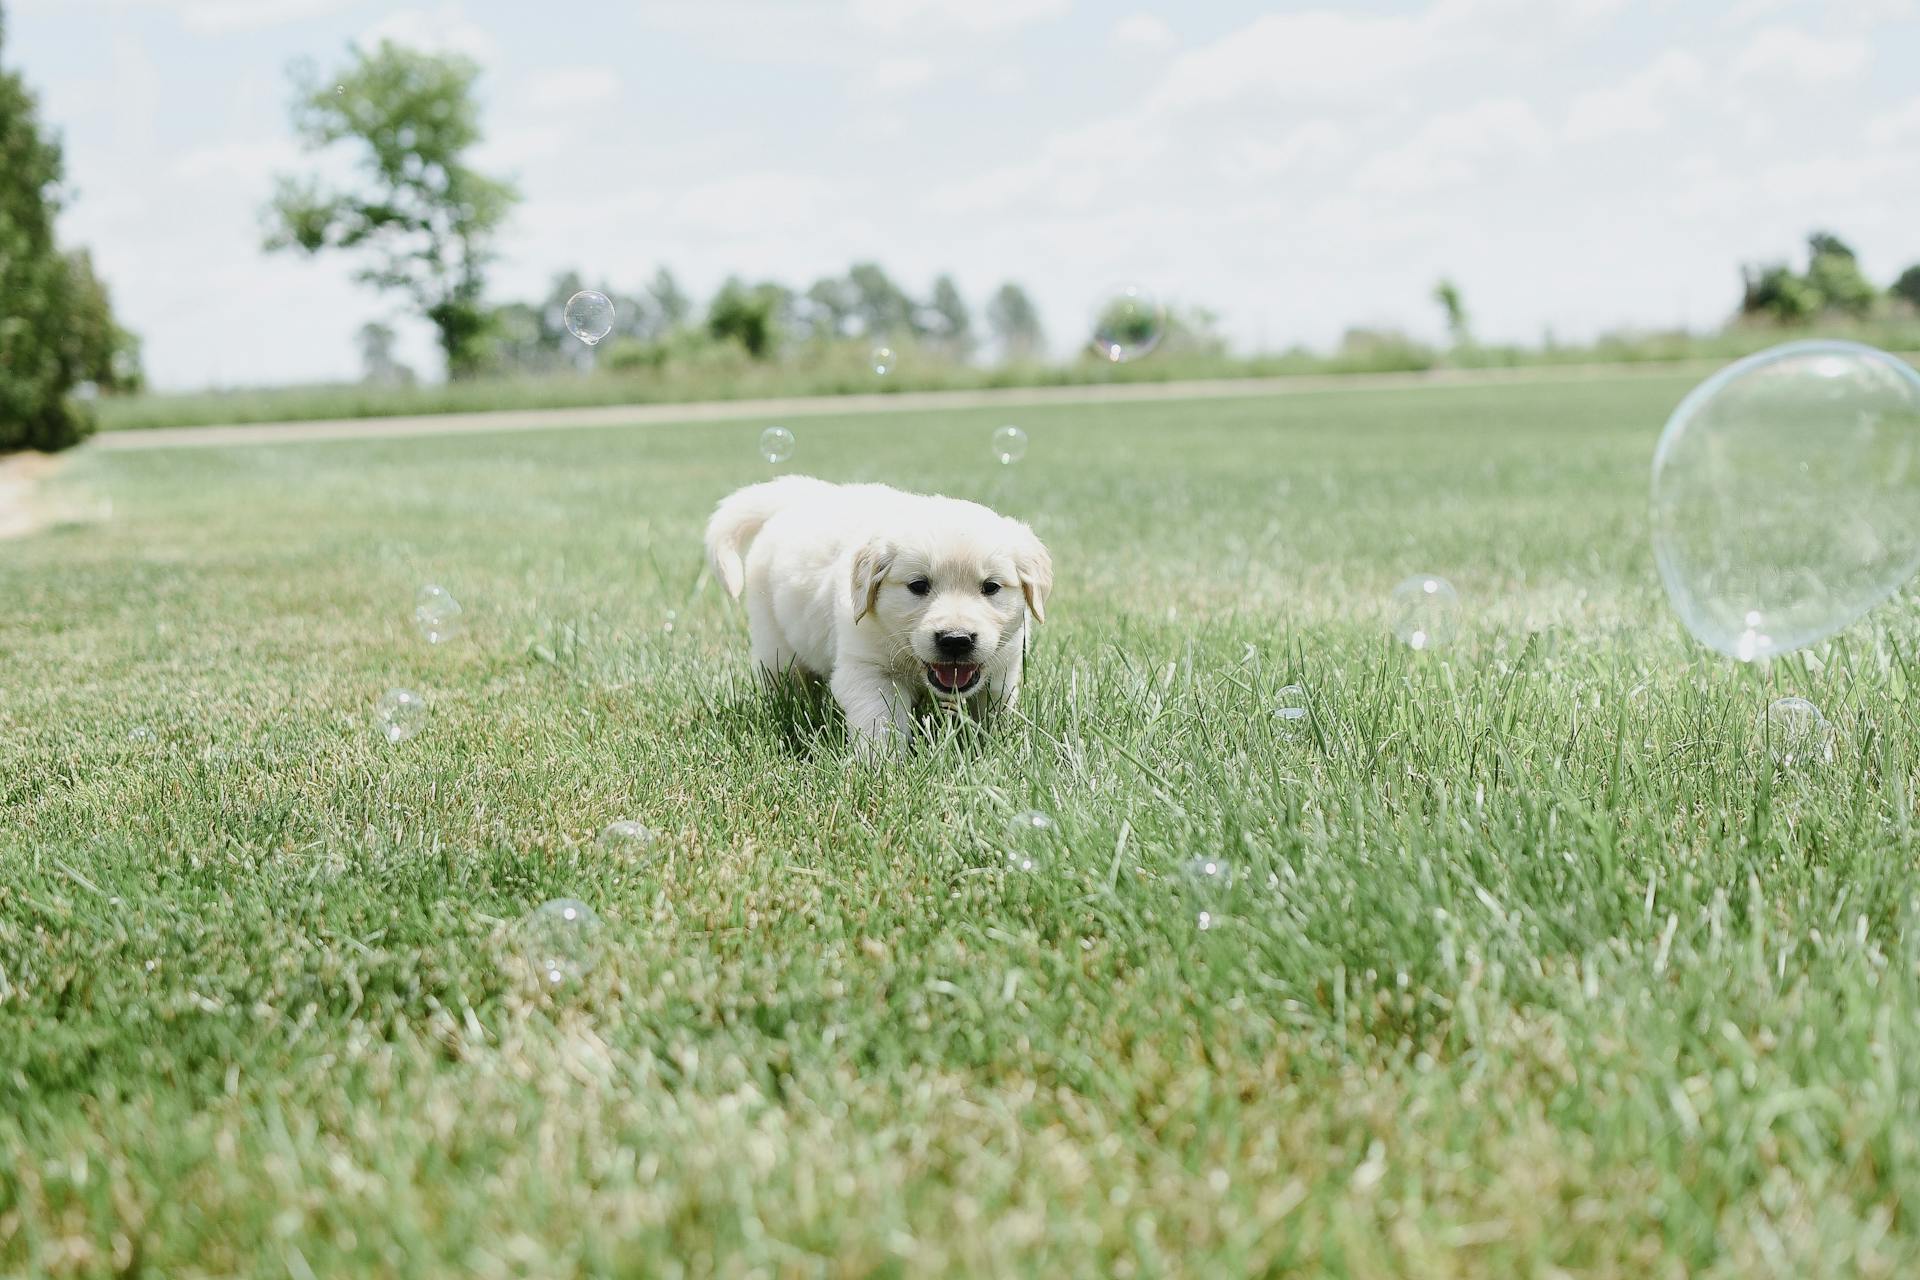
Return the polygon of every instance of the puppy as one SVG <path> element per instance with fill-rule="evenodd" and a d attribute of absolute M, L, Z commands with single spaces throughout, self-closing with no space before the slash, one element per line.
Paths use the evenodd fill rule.
<path fill-rule="evenodd" d="M 954 709 L 977 697 L 990 707 L 1012 704 L 1018 696 L 1029 624 L 1041 622 L 1052 585 L 1052 558 L 1028 526 L 970 501 L 907 493 L 879 484 L 839 485 L 795 475 L 743 488 L 721 501 L 706 529 L 706 545 L 714 573 L 732 598 L 745 597 L 754 661 L 768 681 L 799 673 L 827 680 L 859 745 L 897 750 L 905 745 L 917 709 L 935 705 Z"/>

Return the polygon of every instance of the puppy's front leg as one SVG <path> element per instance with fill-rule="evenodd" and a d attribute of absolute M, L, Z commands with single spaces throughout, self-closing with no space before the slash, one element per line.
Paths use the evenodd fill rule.
<path fill-rule="evenodd" d="M 908 746 L 911 729 L 911 693 L 900 682 L 878 669 L 857 664 L 844 664 L 837 667 L 830 682 L 831 691 L 842 708 L 856 746 L 863 758 L 904 754 Z"/>

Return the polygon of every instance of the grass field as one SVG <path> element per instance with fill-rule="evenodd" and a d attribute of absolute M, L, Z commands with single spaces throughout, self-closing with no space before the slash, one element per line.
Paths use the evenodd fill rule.
<path fill-rule="evenodd" d="M 1372 391 L 1026 411 L 1032 452 L 1011 470 L 987 459 L 995 413 L 806 420 L 794 468 L 979 496 L 1036 523 L 1060 574 L 1019 723 L 930 743 L 897 768 L 856 765 L 829 710 L 753 692 L 740 617 L 701 582 L 698 527 L 723 491 L 762 476 L 754 424 L 93 455 L 62 478 L 111 495 L 115 516 L 0 547 L 0 1275 L 609 1276 L 794 1275 L 1905 1276 L 1920 1266 L 1920 928 L 1911 611 L 1894 607 L 1809 658 L 1739 669 L 1696 649 L 1669 619 L 1646 542 L 1645 483 L 1654 436 L 1684 384 L 1647 376 L 1613 383 Z M 555 896 L 583 898 L 604 918 L 604 954 L 579 982 L 543 996 L 512 963 L 512 921 Z M 1450 577 L 1467 605 L 1459 642 L 1417 655 L 1382 633 L 1388 589 L 1423 569 Z M 1755 726 L 1769 697 L 1809 696 L 1839 729 L 1832 763 L 1776 769 Z M 468 635 L 434 650 L 410 630 L 412 593 L 441 581 L 467 605 Z M 373 702 L 396 684 L 427 696 L 428 728 L 398 747 L 375 735 Z M 1036 806 L 1058 824 L 1034 872 L 1007 869 L 1006 820 Z M 624 816 L 664 833 L 651 854 L 600 850 L 594 834 Z M 1293 733 L 1269 711 L 1286 684 L 1305 686 L 1312 716 Z M 1200 888 L 1183 869 L 1204 854 L 1235 869 L 1227 890 Z"/>

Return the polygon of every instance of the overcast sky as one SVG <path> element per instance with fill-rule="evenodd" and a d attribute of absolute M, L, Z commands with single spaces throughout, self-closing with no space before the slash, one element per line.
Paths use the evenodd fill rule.
<path fill-rule="evenodd" d="M 1435 278 L 1455 277 L 1485 338 L 1584 337 L 1609 327 L 1716 323 L 1736 300 L 1739 262 L 1787 255 L 1815 225 L 1842 233 L 1882 283 L 1920 257 L 1920 11 L 1916 0 L 1463 0 L 1285 5 L 1199 0 L 1153 8 L 1075 0 L 650 0 L 555 5 L 514 0 L 11 0 L 6 64 L 25 73 L 66 142 L 73 201 L 61 224 L 68 243 L 91 246 L 159 385 L 250 384 L 355 376 L 354 330 L 393 307 L 351 283 L 346 262 L 263 256 L 259 217 L 275 174 L 301 164 L 287 124 L 288 66 L 301 57 L 336 64 L 351 41 L 395 40 L 470 53 L 485 67 L 486 168 L 516 178 L 527 197 L 502 239 L 495 297 L 535 296 L 566 267 L 633 288 L 664 263 L 701 296 L 731 272 L 804 284 L 860 258 L 877 259 L 915 291 L 951 270 L 975 305 L 1007 277 L 1031 288 L 1057 347 L 1080 334 L 1095 296 L 1115 281 L 1139 280 L 1169 299 L 1213 306 L 1240 347 L 1333 343 L 1348 324 L 1390 324 L 1436 335 Z M 428 334 L 409 325 L 409 352 L 427 366 Z"/>

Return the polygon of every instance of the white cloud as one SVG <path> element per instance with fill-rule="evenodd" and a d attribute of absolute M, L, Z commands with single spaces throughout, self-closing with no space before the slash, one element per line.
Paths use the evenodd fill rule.
<path fill-rule="evenodd" d="M 1158 49 L 1173 43 L 1175 38 L 1172 30 L 1164 20 L 1150 13 L 1137 13 L 1121 19 L 1115 24 L 1110 37 L 1113 43 L 1120 46 L 1148 49 Z"/>
<path fill-rule="evenodd" d="M 882 96 L 907 92 L 925 85 L 934 78 L 934 66 L 928 59 L 916 57 L 883 58 L 864 69 L 857 86 L 862 92 Z"/>
<path fill-rule="evenodd" d="M 326 15 L 346 9 L 358 0 L 196 0 L 181 6 L 187 24 L 197 29 L 213 32 L 259 29 Z"/>
<path fill-rule="evenodd" d="M 1362 189 L 1401 194 L 1431 190 L 1469 180 L 1503 159 L 1536 157 L 1548 150 L 1548 133 L 1530 106 L 1516 98 L 1487 100 L 1456 112 L 1439 114 L 1417 129 L 1405 143 L 1377 155 L 1358 172 L 1357 183 Z"/>
<path fill-rule="evenodd" d="M 1223 169 L 1228 176 L 1242 180 L 1263 180 L 1291 172 L 1310 164 L 1338 158 L 1350 151 L 1347 132 L 1331 121 L 1314 119 L 1285 134 L 1276 142 L 1247 138 L 1225 149 Z"/>
<path fill-rule="evenodd" d="M 620 76 L 610 67 L 589 65 L 545 68 L 530 74 L 522 85 L 523 94 L 529 106 L 538 111 L 553 112 L 572 112 L 602 104 L 618 96 L 621 86 Z"/>
<path fill-rule="evenodd" d="M 360 44 L 371 49 L 383 41 L 423 51 L 464 55 L 483 65 L 499 62 L 501 51 L 498 42 L 486 29 L 468 17 L 464 5 L 456 0 L 447 0 L 433 9 L 403 9 L 390 14 L 365 30 L 360 37 Z"/>
<path fill-rule="evenodd" d="M 1177 110 L 1249 98 L 1330 101 L 1362 99 L 1382 85 L 1397 81 L 1440 54 L 1436 39 L 1415 19 L 1350 16 L 1328 10 L 1265 16 L 1214 43 L 1179 55 L 1150 101 L 1153 108 Z"/>
<path fill-rule="evenodd" d="M 1564 134 L 1569 141 L 1586 141 L 1624 134 L 1656 132 L 1666 126 L 1674 102 L 1699 94 L 1706 87 L 1707 71 L 1698 58 L 1684 52 L 1672 49 L 1618 85 L 1582 93 L 1572 102 Z"/>
<path fill-rule="evenodd" d="M 1007 31 L 1065 15 L 1071 7 L 1071 0 L 850 0 L 848 14 L 858 25 L 884 31 L 923 31 L 931 27 L 944 27 L 975 32 Z"/>
<path fill-rule="evenodd" d="M 1869 121 L 1867 128 L 1868 140 L 1877 146 L 1894 146 L 1910 141 L 1920 141 L 1920 98 L 1915 98 L 1897 109 L 1877 115 Z"/>
<path fill-rule="evenodd" d="M 1758 30 L 1732 60 L 1731 69 L 1736 78 L 1764 82 L 1762 88 L 1782 82 L 1804 85 L 1817 85 L 1842 79 L 1865 69 L 1871 58 L 1871 46 L 1861 37 L 1822 38 L 1788 25 L 1774 25 Z"/>
<path fill-rule="evenodd" d="M 213 179 L 243 179 L 256 178 L 289 168 L 301 161 L 301 150 L 290 139 L 261 142 L 232 142 L 196 147 L 182 154 L 171 166 L 173 176 L 186 182 L 203 182 Z"/>

